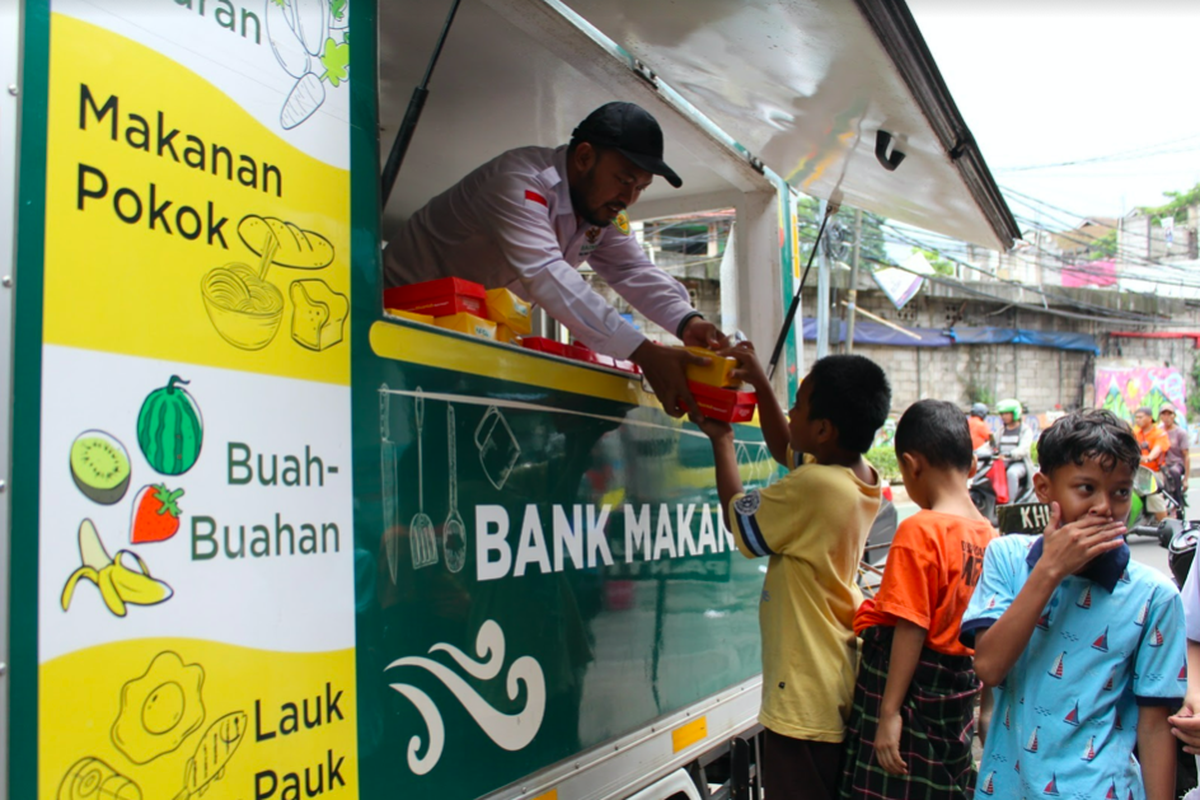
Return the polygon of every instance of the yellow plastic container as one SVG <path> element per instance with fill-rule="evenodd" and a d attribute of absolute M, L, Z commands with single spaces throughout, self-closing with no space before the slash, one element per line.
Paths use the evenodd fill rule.
<path fill-rule="evenodd" d="M 730 377 L 730 373 L 739 366 L 736 359 L 729 357 L 723 357 L 708 349 L 699 347 L 685 347 L 686 351 L 695 355 L 710 359 L 710 364 L 706 366 L 687 364 L 686 373 L 688 380 L 716 387 L 736 387 L 740 385 L 740 381 Z"/>
<path fill-rule="evenodd" d="M 389 308 L 384 310 L 388 314 L 408 320 L 431 325 L 434 324 L 434 317 L 430 315 L 398 309 Z"/>
<path fill-rule="evenodd" d="M 520 336 L 516 333 L 507 324 L 501 323 L 496 323 L 496 337 L 497 341 L 520 346 Z"/>
<path fill-rule="evenodd" d="M 505 288 L 499 288 L 486 291 L 486 306 L 489 319 L 495 322 L 504 324 L 510 328 L 513 333 L 520 335 L 529 335 L 532 331 L 531 304 L 519 298 L 509 290 Z"/>
<path fill-rule="evenodd" d="M 491 340 L 496 340 L 496 323 L 466 312 L 461 312 L 456 314 L 434 318 L 433 323 L 439 327 Z"/>

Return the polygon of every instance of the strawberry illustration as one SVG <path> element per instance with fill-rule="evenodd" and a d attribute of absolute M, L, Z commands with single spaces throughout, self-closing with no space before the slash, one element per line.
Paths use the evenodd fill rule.
<path fill-rule="evenodd" d="M 183 489 L 172 491 L 163 484 L 142 486 L 134 499 L 130 538 L 133 544 L 151 543 L 164 541 L 174 536 L 180 528 L 180 509 L 177 502 L 184 493 Z"/>

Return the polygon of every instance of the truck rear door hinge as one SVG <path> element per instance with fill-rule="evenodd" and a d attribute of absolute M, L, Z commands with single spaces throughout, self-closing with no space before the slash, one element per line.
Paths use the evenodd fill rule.
<path fill-rule="evenodd" d="M 658 88 L 657 76 L 653 69 L 652 69 L 639 59 L 635 59 L 632 68 L 635 74 L 645 82 L 657 90 Z"/>

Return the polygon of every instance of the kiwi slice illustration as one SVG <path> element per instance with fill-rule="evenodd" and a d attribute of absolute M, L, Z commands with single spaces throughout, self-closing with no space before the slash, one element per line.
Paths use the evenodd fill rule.
<path fill-rule="evenodd" d="M 89 430 L 80 434 L 73 442 L 70 454 L 70 468 L 75 483 L 85 496 L 98 503 L 107 505 L 116 504 L 125 494 L 131 481 L 131 466 L 127 451 L 119 441 L 104 431 Z"/>

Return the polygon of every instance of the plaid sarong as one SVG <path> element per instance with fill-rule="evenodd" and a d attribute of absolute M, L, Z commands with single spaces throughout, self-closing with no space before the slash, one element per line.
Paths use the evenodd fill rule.
<path fill-rule="evenodd" d="M 863 632 L 863 653 L 848 727 L 840 799 L 861 798 L 899 800 L 960 800 L 973 797 L 976 775 L 972 754 L 975 698 L 981 688 L 969 657 L 946 655 L 924 648 L 901 710 L 903 725 L 899 750 L 910 774 L 895 776 L 884 770 L 875 757 L 874 743 L 889 666 L 894 627 L 874 626 Z"/>

